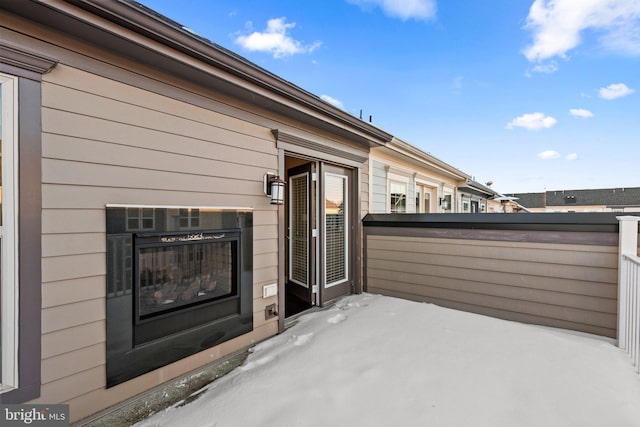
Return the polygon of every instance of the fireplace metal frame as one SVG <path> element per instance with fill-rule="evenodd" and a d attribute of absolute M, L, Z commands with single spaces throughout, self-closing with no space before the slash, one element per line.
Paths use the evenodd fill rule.
<path fill-rule="evenodd" d="M 133 317 L 134 325 L 134 346 L 161 338 L 166 335 L 199 326 L 206 322 L 207 312 L 215 308 L 225 315 L 233 315 L 239 303 L 240 259 L 242 247 L 240 240 L 240 229 L 224 229 L 200 231 L 196 233 L 191 232 L 153 233 L 134 233 L 133 240 L 133 268 L 134 280 L 132 286 L 134 309 Z M 139 263 L 140 249 L 190 245 L 201 243 L 217 243 L 219 242 L 232 242 L 232 275 L 231 282 L 232 292 L 226 295 L 198 301 L 149 314 L 143 316 L 140 312 L 140 279 Z M 205 240 L 208 236 L 220 236 L 209 241 Z M 163 239 L 170 240 L 163 243 Z"/>
<path fill-rule="evenodd" d="M 109 205 L 106 210 L 107 226 L 107 291 L 106 306 L 107 322 L 106 365 L 107 387 L 113 386 L 253 330 L 253 212 L 249 209 L 210 208 L 192 207 L 199 209 L 202 223 L 216 224 L 215 228 L 197 229 L 182 229 L 172 216 L 182 207 L 156 206 Z M 235 277 L 235 291 L 228 295 L 201 301 L 144 318 L 139 318 L 136 284 L 138 271 L 137 259 L 139 250 L 147 247 L 177 244 L 205 243 L 208 236 L 223 234 L 223 238 L 211 241 L 231 241 L 235 260 L 232 273 Z M 127 229 L 127 208 L 154 208 L 154 230 L 135 231 Z"/>

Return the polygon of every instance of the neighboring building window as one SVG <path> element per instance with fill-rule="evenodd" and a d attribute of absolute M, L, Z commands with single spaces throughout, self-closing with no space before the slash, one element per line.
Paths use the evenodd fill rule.
<path fill-rule="evenodd" d="M 463 201 L 463 211 L 464 213 L 468 213 L 469 211 L 469 202 L 467 201 Z"/>
<path fill-rule="evenodd" d="M 0 393 L 18 387 L 18 282 L 17 275 L 18 267 L 17 209 L 18 205 L 17 182 L 17 121 L 18 117 L 17 94 L 17 78 L 11 76 L 0 74 L 0 149 L 1 163 L 0 186 L 0 239 L 1 243 L 0 262 L 0 315 L 1 321 L 0 333 L 1 337 L 0 342 L 1 363 L 0 368 Z"/>
<path fill-rule="evenodd" d="M 451 213 L 453 208 L 452 203 L 452 195 L 450 194 L 444 196 L 443 207 L 444 211 L 450 213 Z"/>
<path fill-rule="evenodd" d="M 200 214 L 199 209 L 191 209 L 183 208 L 179 210 L 179 222 L 180 228 L 200 228 Z"/>
<path fill-rule="evenodd" d="M 127 231 L 148 230 L 155 230 L 155 217 L 153 208 L 126 208 L 127 216 Z"/>
<path fill-rule="evenodd" d="M 393 181 L 390 181 L 389 188 L 390 186 L 390 213 L 406 213 L 407 191 L 407 184 Z"/>

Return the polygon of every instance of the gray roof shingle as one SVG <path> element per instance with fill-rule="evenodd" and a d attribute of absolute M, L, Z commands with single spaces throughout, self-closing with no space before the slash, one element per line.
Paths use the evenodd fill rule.
<path fill-rule="evenodd" d="M 640 206 L 640 187 L 632 187 L 630 188 L 586 189 L 582 190 L 561 190 L 547 191 L 543 193 L 514 193 L 508 196 L 519 197 L 518 203 L 528 208 L 539 208 L 551 206 L 581 206 L 600 205 L 616 207 L 623 206 Z"/>

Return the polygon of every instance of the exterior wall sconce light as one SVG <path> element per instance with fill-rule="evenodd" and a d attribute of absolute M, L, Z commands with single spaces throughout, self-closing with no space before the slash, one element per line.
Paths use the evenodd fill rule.
<path fill-rule="evenodd" d="M 278 176 L 272 173 L 266 173 L 264 176 L 264 192 L 267 197 L 271 197 L 270 203 L 276 205 L 280 205 L 284 203 L 284 197 L 285 181 Z"/>

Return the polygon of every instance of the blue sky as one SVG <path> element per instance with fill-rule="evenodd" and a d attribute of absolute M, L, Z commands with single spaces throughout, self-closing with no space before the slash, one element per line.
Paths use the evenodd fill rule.
<path fill-rule="evenodd" d="M 281 77 L 357 116 L 372 117 L 373 124 L 457 167 L 482 182 L 494 181 L 493 188 L 502 193 L 552 190 L 640 186 L 640 0 L 338 0 L 326 1 L 252 0 L 140 0 L 143 4 Z"/>

